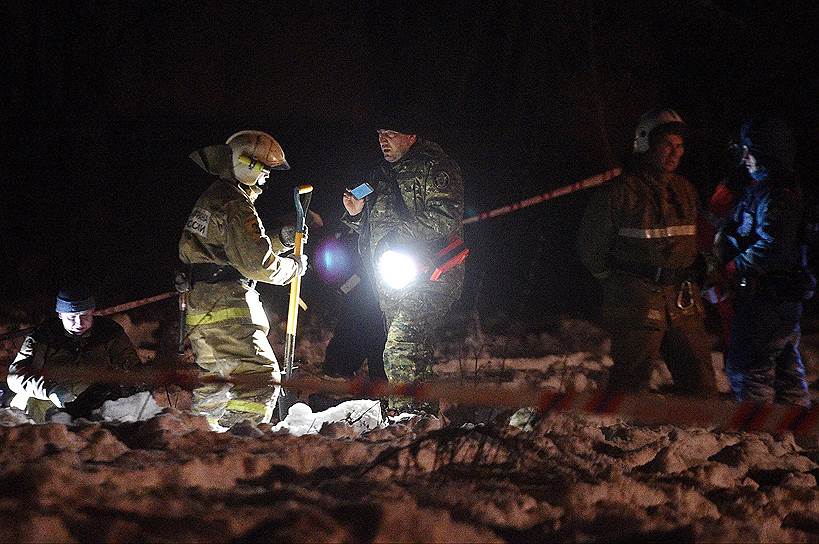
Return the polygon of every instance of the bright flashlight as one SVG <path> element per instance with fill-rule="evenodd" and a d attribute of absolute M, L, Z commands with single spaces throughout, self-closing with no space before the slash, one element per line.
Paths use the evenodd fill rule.
<path fill-rule="evenodd" d="M 415 261 L 410 255 L 392 250 L 386 250 L 379 259 L 378 268 L 379 273 L 386 284 L 393 289 L 402 289 L 408 285 L 415 279 L 419 272 L 418 267 Z"/>

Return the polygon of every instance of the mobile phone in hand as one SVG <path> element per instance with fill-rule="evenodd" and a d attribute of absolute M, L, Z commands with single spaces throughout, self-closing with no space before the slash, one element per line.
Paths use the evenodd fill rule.
<path fill-rule="evenodd" d="M 368 195 L 374 191 L 374 190 L 369 184 L 365 182 L 354 188 L 348 191 L 356 198 L 359 199 L 364 199 Z"/>

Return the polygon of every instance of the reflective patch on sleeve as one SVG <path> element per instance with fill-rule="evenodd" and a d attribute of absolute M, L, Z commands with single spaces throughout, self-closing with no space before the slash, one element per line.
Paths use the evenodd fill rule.
<path fill-rule="evenodd" d="M 257 402 L 240 399 L 232 399 L 227 403 L 226 409 L 231 411 L 256 414 L 265 415 L 268 410 L 267 405 Z"/>
<path fill-rule="evenodd" d="M 206 238 L 208 234 L 208 227 L 211 216 L 210 212 L 201 208 L 195 207 L 191 213 L 184 229 L 196 235 Z"/>
<path fill-rule="evenodd" d="M 436 188 L 441 189 L 445 189 L 448 187 L 450 180 L 450 175 L 445 171 L 441 171 L 434 178 L 433 182 Z"/>
<path fill-rule="evenodd" d="M 659 309 L 650 308 L 647 312 L 646 316 L 649 320 L 656 321 L 663 321 L 665 316 Z"/>
<path fill-rule="evenodd" d="M 339 289 L 342 293 L 347 294 L 351 291 L 360 283 L 361 279 L 357 274 L 353 274 L 345 283 L 341 285 Z"/>

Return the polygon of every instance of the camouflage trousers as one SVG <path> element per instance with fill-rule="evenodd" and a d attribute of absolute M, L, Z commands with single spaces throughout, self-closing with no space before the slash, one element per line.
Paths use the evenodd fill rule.
<path fill-rule="evenodd" d="M 269 383 L 270 379 L 278 381 L 281 376 L 279 366 L 267 336 L 269 325 L 257 292 L 252 288 L 227 282 L 217 284 L 196 284 L 191 293 L 188 317 L 189 337 L 197 365 L 212 375 L 224 378 L 239 376 L 253 378 L 252 383 L 217 383 L 204 385 L 193 390 L 192 411 L 207 417 L 212 427 L 220 426 L 229 427 L 238 421 L 249 419 L 257 423 L 270 423 L 281 388 Z"/>
<path fill-rule="evenodd" d="M 442 289 L 425 291 L 421 290 L 408 294 L 398 301 L 381 301 L 385 319 L 386 333 L 386 341 L 384 351 L 384 366 L 387 377 L 391 382 L 409 382 L 434 378 L 433 365 L 435 360 L 434 356 L 433 333 L 443 322 L 446 315 L 461 291 Z M 391 397 L 388 404 L 390 409 L 398 411 L 415 411 L 420 410 L 437 413 L 437 403 L 419 403 L 407 398 Z"/>

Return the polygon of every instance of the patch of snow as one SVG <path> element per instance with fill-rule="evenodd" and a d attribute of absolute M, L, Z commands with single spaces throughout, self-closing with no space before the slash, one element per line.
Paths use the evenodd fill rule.
<path fill-rule="evenodd" d="M 344 422 L 352 426 L 358 434 L 377 428 L 382 420 L 380 402 L 377 400 L 363 399 L 346 401 L 336 406 L 323 411 L 314 413 L 308 405 L 303 403 L 297 403 L 290 407 L 287 417 L 271 429 L 272 433 L 286 429 L 291 435 L 302 436 L 306 434 L 317 434 L 325 423 Z"/>
<path fill-rule="evenodd" d="M 0 408 L 0 426 L 6 426 L 11 427 L 24 424 L 31 422 L 31 420 L 26 416 L 25 412 L 16 408 Z"/>
<path fill-rule="evenodd" d="M 132 422 L 148 420 L 162 412 L 162 408 L 158 406 L 150 392 L 144 391 L 131 396 L 114 400 L 105 401 L 101 408 L 92 412 L 105 421 L 110 422 Z"/>

